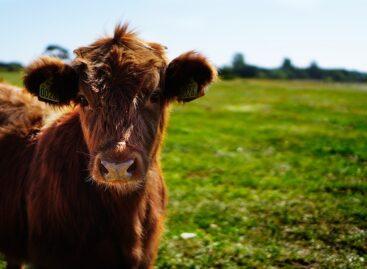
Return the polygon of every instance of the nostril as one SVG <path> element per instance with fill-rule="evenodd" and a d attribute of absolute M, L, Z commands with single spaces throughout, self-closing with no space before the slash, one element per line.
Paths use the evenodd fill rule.
<path fill-rule="evenodd" d="M 130 166 L 127 170 L 128 173 L 130 174 L 134 174 L 137 168 L 136 162 L 137 164 L 136 160 L 133 160 L 132 164 Z"/>
<path fill-rule="evenodd" d="M 104 176 L 108 174 L 109 173 L 108 169 L 104 166 L 102 162 L 100 160 L 99 165 L 100 173 Z"/>

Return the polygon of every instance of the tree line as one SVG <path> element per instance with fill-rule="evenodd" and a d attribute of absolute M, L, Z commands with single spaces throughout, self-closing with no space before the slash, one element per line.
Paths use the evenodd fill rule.
<path fill-rule="evenodd" d="M 59 58 L 63 60 L 67 60 L 70 59 L 70 55 L 68 50 L 67 49 L 60 46 L 59 45 L 51 44 L 46 47 L 42 55 L 46 55 Z M 0 71 L 10 71 L 8 72 L 18 71 L 22 70 L 24 67 L 21 63 L 17 62 L 1 62 L 0 60 Z"/>
<path fill-rule="evenodd" d="M 246 63 L 244 55 L 240 53 L 234 55 L 231 65 L 224 66 L 218 69 L 220 76 L 225 79 L 229 79 L 237 77 L 250 78 L 284 79 L 292 80 L 293 79 L 320 80 L 338 82 L 367 82 L 367 73 L 346 70 L 344 69 L 325 69 L 318 66 L 316 62 L 311 63 L 309 67 L 305 68 L 301 68 L 294 66 L 289 58 L 285 58 L 281 66 L 277 68 L 265 68 L 252 65 Z"/>
<path fill-rule="evenodd" d="M 225 79 L 229 79 L 237 77 L 250 78 L 284 79 L 292 80 L 293 79 L 299 79 L 318 80 L 338 82 L 367 82 L 367 73 L 355 71 L 351 71 L 344 69 L 325 69 L 318 66 L 316 62 L 311 63 L 310 67 L 304 68 L 295 67 L 289 58 L 285 58 L 281 66 L 277 68 L 265 68 L 249 64 L 246 63 L 244 55 L 240 53 L 236 53 L 233 58 L 231 65 L 223 66 L 219 68 L 219 75 Z M 61 46 L 52 44 L 47 46 L 42 54 L 60 58 L 64 60 L 69 60 L 70 56 L 69 51 Z M 0 62 L 0 71 L 19 71 L 23 69 L 22 63 L 16 62 Z"/>
<path fill-rule="evenodd" d="M 7 71 L 11 72 L 15 71 L 19 71 L 24 68 L 23 67 L 21 63 L 17 62 L 0 62 L 0 71 Z"/>

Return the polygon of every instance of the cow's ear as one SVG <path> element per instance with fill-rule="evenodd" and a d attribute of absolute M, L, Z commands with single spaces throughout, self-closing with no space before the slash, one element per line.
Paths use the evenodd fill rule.
<path fill-rule="evenodd" d="M 32 94 L 38 97 L 42 101 L 56 105 L 68 105 L 72 99 L 76 97 L 78 90 L 78 77 L 77 73 L 72 66 L 64 62 L 57 58 L 49 57 L 41 57 L 29 65 L 25 70 L 24 81 L 25 88 Z"/>
<path fill-rule="evenodd" d="M 217 74 L 216 70 L 204 56 L 193 51 L 191 51 L 181 55 L 173 60 L 168 66 L 166 71 L 164 93 L 167 99 L 188 102 L 204 95 L 206 87 L 216 78 Z"/>

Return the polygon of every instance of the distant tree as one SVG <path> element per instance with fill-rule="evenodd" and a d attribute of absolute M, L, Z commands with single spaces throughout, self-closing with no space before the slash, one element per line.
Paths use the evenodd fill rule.
<path fill-rule="evenodd" d="M 244 55 L 241 53 L 236 53 L 233 57 L 232 63 L 232 67 L 234 71 L 238 70 L 239 71 L 245 67 L 246 66 L 245 61 Z"/>
<path fill-rule="evenodd" d="M 318 69 L 319 70 L 320 69 L 317 63 L 318 62 L 313 61 L 312 63 L 311 61 L 310 68 L 311 69 L 316 69 L 314 70 Z"/>
<path fill-rule="evenodd" d="M 323 77 L 323 70 L 320 68 L 319 67 L 317 63 L 316 62 L 312 62 L 309 68 L 308 69 L 308 73 L 310 78 L 313 79 L 322 79 Z"/>
<path fill-rule="evenodd" d="M 233 72 L 233 68 L 229 66 L 224 66 L 218 69 L 218 71 L 219 75 L 224 79 L 231 79 L 235 77 L 235 74 Z"/>
<path fill-rule="evenodd" d="M 233 58 L 232 63 L 232 71 L 234 76 L 244 77 L 248 78 L 252 77 L 256 77 L 256 76 L 258 72 L 259 71 L 257 67 L 252 65 L 248 65 L 246 64 L 244 55 L 240 53 L 236 53 Z"/>
<path fill-rule="evenodd" d="M 69 51 L 61 46 L 52 44 L 53 45 L 48 45 L 45 50 L 44 53 L 46 55 L 59 58 L 65 60 L 69 59 Z"/>
<path fill-rule="evenodd" d="M 285 58 L 279 71 L 281 71 L 282 72 L 278 72 L 278 76 L 280 76 L 280 78 L 287 79 L 292 79 L 298 76 L 297 75 L 296 72 L 297 72 L 296 68 L 293 65 L 290 59 L 289 58 Z"/>
<path fill-rule="evenodd" d="M 289 58 L 285 58 L 282 64 L 281 69 L 286 70 L 294 69 L 293 65 L 290 59 Z"/>

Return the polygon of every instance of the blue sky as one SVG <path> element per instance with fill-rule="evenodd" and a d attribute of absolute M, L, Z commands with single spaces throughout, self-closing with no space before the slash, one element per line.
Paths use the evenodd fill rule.
<path fill-rule="evenodd" d="M 290 57 L 297 66 L 308 66 L 314 59 L 321 67 L 342 67 L 367 71 L 367 0 L 198 0 L 110 0 L 99 1 L 67 0 L 58 1 L 34 0 L 0 0 L 0 61 L 20 61 L 26 64 L 40 54 L 49 43 L 61 45 L 71 50 L 79 46 L 88 44 L 100 36 L 111 33 L 116 23 L 128 21 L 145 39 L 162 43 L 167 46 L 170 58 L 190 49 L 195 49 L 208 55 L 215 64 L 220 65 L 229 62 L 234 52 L 244 52 L 247 62 L 268 67 L 274 67 L 280 65 L 284 57 Z"/>

